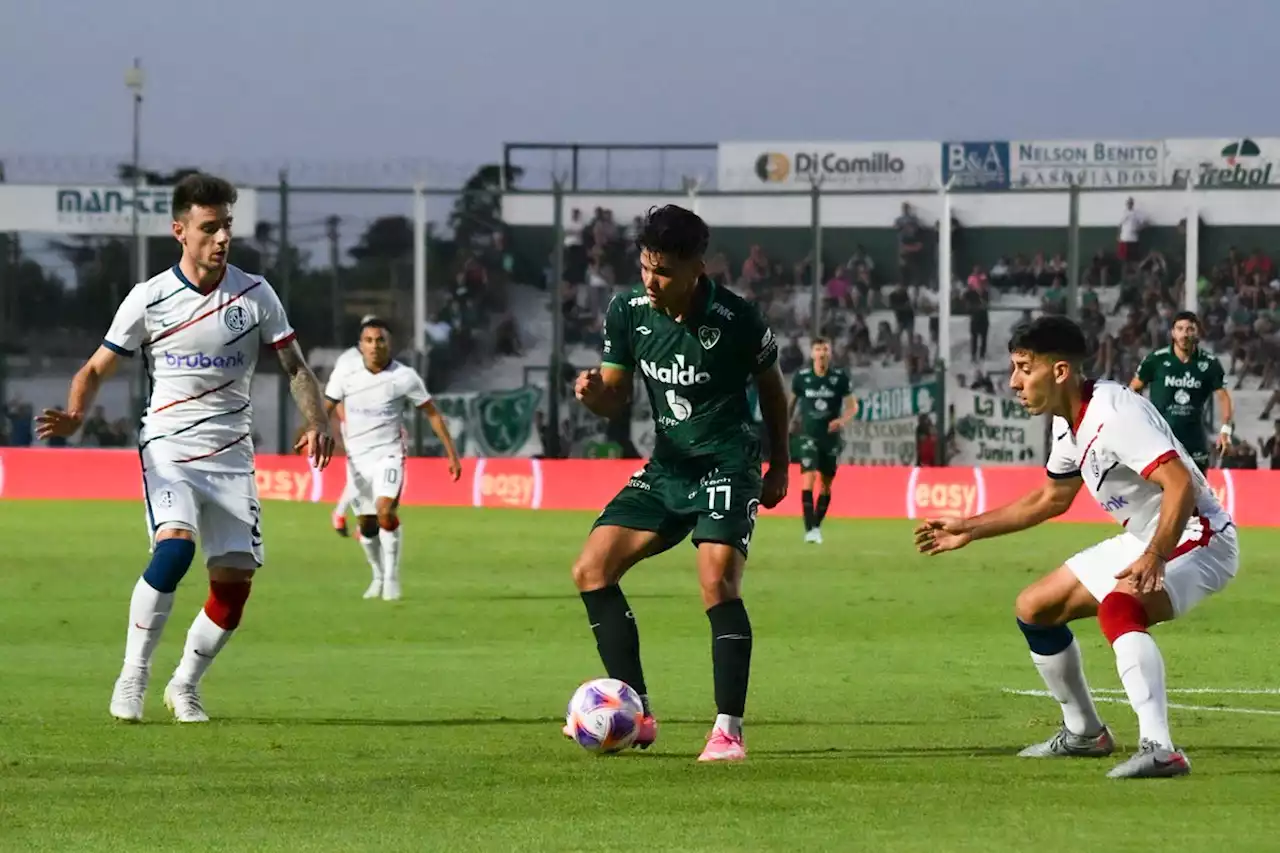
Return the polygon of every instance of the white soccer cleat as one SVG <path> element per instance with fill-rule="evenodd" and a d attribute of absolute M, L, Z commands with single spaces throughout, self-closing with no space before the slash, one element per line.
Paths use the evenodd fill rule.
<path fill-rule="evenodd" d="M 377 599 L 383 596 L 383 584 L 381 579 L 374 579 L 366 590 L 363 595 L 363 599 Z"/>
<path fill-rule="evenodd" d="M 823 544 L 823 539 L 820 528 L 815 527 L 812 531 L 812 542 L 815 544 Z"/>
<path fill-rule="evenodd" d="M 209 718 L 203 707 L 198 686 L 194 684 L 180 683 L 176 681 L 170 681 L 164 691 L 164 703 L 173 713 L 176 721 L 180 723 L 201 723 L 208 722 Z"/>
<path fill-rule="evenodd" d="M 1019 757 L 1034 758 L 1102 758 L 1111 755 L 1115 747 L 1114 737 L 1106 726 L 1098 733 L 1090 735 L 1081 735 L 1073 734 L 1063 725 L 1049 740 L 1029 746 L 1018 753 Z"/>
<path fill-rule="evenodd" d="M 401 599 L 401 588 L 398 578 L 385 578 L 382 583 L 381 597 L 385 601 L 394 601 Z"/>
<path fill-rule="evenodd" d="M 110 714 L 118 720 L 128 722 L 139 722 L 143 719 L 145 694 L 149 677 L 145 672 L 135 671 L 133 672 L 122 672 L 115 684 L 110 704 Z"/>
<path fill-rule="evenodd" d="M 820 542 L 820 534 L 817 528 L 814 528 L 806 531 L 804 538 L 804 542 L 814 544 Z"/>

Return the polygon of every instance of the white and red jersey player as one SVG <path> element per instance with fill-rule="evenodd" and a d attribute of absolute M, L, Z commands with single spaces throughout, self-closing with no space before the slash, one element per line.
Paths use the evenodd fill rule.
<path fill-rule="evenodd" d="M 420 408 L 432 400 L 422 378 L 414 369 L 393 359 L 379 371 L 371 371 L 362 363 L 341 371 L 335 369 L 325 388 L 325 396 L 332 403 L 342 405 L 348 481 L 354 488 L 353 508 L 357 516 L 373 516 L 377 514 L 376 503 L 378 498 L 398 499 L 403 486 L 406 452 L 404 422 L 406 407 Z"/>
<path fill-rule="evenodd" d="M 205 294 L 196 288 L 176 265 L 132 289 L 119 308 L 104 340 L 104 346 L 121 356 L 141 354 L 151 386 L 139 436 L 148 529 L 152 538 L 161 526 L 184 527 L 199 534 L 206 555 L 248 552 L 260 567 L 263 561 L 260 509 L 254 475 L 252 380 L 262 345 L 281 349 L 295 338 L 278 295 L 264 278 L 228 265 L 220 283 Z"/>
<path fill-rule="evenodd" d="M 1143 554 L 1158 524 L 1163 496 L 1162 488 L 1146 479 L 1158 466 L 1177 458 L 1189 469 L 1196 505 L 1179 543 L 1167 562 L 1163 581 L 1176 615 L 1184 614 L 1209 595 L 1221 590 L 1235 575 L 1238 567 L 1238 547 L 1234 521 L 1216 498 L 1199 468 L 1148 399 L 1115 382 L 1101 381 L 1084 384 L 1084 406 L 1075 425 L 1058 416 L 1053 418 L 1051 450 L 1046 465 L 1050 478 L 1081 478 L 1084 486 L 1099 506 L 1124 528 L 1124 532 L 1083 551 L 1068 560 L 1066 565 L 1099 602 L 1119 584 L 1115 576 Z"/>

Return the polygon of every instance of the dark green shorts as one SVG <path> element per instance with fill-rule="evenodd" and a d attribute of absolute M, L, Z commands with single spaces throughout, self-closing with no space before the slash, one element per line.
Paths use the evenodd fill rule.
<path fill-rule="evenodd" d="M 695 546 L 703 542 L 730 544 L 747 555 L 758 511 L 762 477 L 758 470 L 727 472 L 716 469 L 700 478 L 681 477 L 651 462 L 632 477 L 619 493 L 610 501 L 592 527 L 617 526 L 630 529 L 658 532 L 662 541 L 662 551 L 670 548 L 690 535 Z"/>
<path fill-rule="evenodd" d="M 796 454 L 803 472 L 816 471 L 828 478 L 834 478 L 837 469 L 839 455 L 842 448 L 842 440 L 838 434 L 827 437 L 816 437 L 802 435 L 798 437 Z"/>

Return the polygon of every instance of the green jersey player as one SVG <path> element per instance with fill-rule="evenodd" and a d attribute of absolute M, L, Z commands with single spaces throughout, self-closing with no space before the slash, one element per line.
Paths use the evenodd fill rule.
<path fill-rule="evenodd" d="M 700 761 L 745 759 L 742 730 L 752 647 L 751 626 L 741 598 L 741 580 L 759 506 L 772 508 L 786 495 L 789 466 L 786 387 L 777 365 L 777 343 L 754 305 L 714 283 L 704 275 L 704 256 L 710 238 L 706 224 L 693 212 L 671 205 L 651 210 L 637 239 L 643 286 L 615 296 L 607 311 L 602 366 L 579 375 L 574 394 L 589 410 L 602 417 L 613 417 L 628 401 L 637 378 L 643 384 L 654 415 L 656 438 L 651 460 L 631 478 L 596 520 L 573 570 L 606 672 L 640 692 L 646 710 L 637 727 L 636 746 L 647 747 L 656 739 L 656 723 L 649 708 L 635 618 L 618 582 L 630 567 L 692 536 L 704 606 L 711 625 L 716 721 Z M 763 477 L 760 443 L 747 402 L 747 385 L 755 379 L 762 417 L 768 431 L 770 460 Z"/>
<path fill-rule="evenodd" d="M 1215 397 L 1222 414 L 1222 424 L 1216 442 L 1220 450 L 1229 445 L 1232 434 L 1233 400 L 1224 385 L 1224 371 L 1216 356 L 1198 348 L 1200 325 L 1197 315 L 1192 312 L 1181 312 L 1175 316 L 1171 336 L 1171 346 L 1155 350 L 1142 361 L 1130 384 L 1131 389 L 1139 393 L 1149 386 L 1151 402 L 1164 418 L 1202 472 L 1209 467 L 1210 448 L 1204 425 L 1204 410 L 1211 397 Z"/>
<path fill-rule="evenodd" d="M 820 544 L 822 540 L 820 527 L 829 506 L 832 484 L 837 470 L 838 458 L 843 442 L 841 433 L 844 427 L 858 412 L 857 400 L 852 395 L 851 381 L 845 370 L 831 366 L 831 345 L 825 338 L 815 338 L 811 344 L 812 366 L 795 372 L 792 381 L 789 423 L 799 422 L 798 451 L 802 474 L 802 504 L 807 542 Z M 819 487 L 816 504 L 814 498 L 815 479 Z"/>

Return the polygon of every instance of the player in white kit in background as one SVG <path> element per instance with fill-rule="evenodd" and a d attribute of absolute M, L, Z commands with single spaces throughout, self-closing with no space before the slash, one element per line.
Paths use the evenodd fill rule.
<path fill-rule="evenodd" d="M 1018 623 L 1049 692 L 1061 705 L 1064 723 L 1056 735 L 1019 753 L 1025 757 L 1105 757 L 1114 751 L 1114 739 L 1098 714 L 1086 684 L 1080 651 L 1067 623 L 1094 615 L 1113 649 L 1121 682 L 1139 721 L 1139 752 L 1108 772 L 1114 778 L 1176 777 L 1190 773 L 1190 761 L 1174 743 L 1169 730 L 1164 661 L 1148 628 L 1183 615 L 1234 578 L 1240 561 L 1235 526 L 1190 456 L 1149 401 L 1119 383 L 1085 381 L 1080 368 L 1087 348 L 1081 327 L 1063 316 L 1045 316 L 1017 329 L 1010 343 L 1012 366 L 1011 386 L 1031 414 L 1052 414 L 1053 439 L 1045 485 L 1017 502 L 966 520 L 927 520 L 916 529 L 916 545 L 923 553 L 936 554 L 961 548 L 973 541 L 1027 529 L 1067 511 L 1081 486 L 1125 531 L 1079 553 L 1020 593 L 1015 606 Z"/>
<path fill-rule="evenodd" d="M 346 515 L 355 497 L 354 485 L 349 477 L 347 477 L 341 495 L 331 514 L 331 525 L 339 536 L 345 537 L 349 536 L 346 520 Z M 330 381 L 348 370 L 363 368 L 363 360 L 358 347 L 353 346 L 345 350 L 338 356 L 330 373 Z M 340 405 L 335 412 L 343 439 L 345 443 L 345 429 L 344 414 Z M 370 320 L 375 319 L 374 315 L 366 315 L 360 319 L 361 328 Z"/>
<path fill-rule="evenodd" d="M 384 321 L 367 317 L 361 329 L 359 348 L 363 361 L 359 367 L 333 372 L 325 388 L 326 408 L 331 412 L 341 404 L 344 411 L 345 442 L 347 455 L 347 481 L 354 494 L 353 507 L 358 519 L 359 540 L 372 570 L 372 580 L 363 598 L 399 599 L 401 594 L 400 572 L 401 536 L 398 507 L 404 480 L 406 452 L 403 429 L 405 403 L 423 411 L 448 455 L 450 476 L 456 482 L 461 474 L 460 462 L 449 429 L 416 370 L 391 358 L 390 330 Z"/>
<path fill-rule="evenodd" d="M 138 438 L 151 560 L 132 593 L 123 667 L 112 694 L 109 712 L 119 720 L 141 721 L 153 655 L 171 611 L 176 588 L 193 560 L 198 535 L 205 554 L 211 593 L 188 631 L 182 659 L 164 691 L 164 701 L 179 722 L 207 722 L 198 683 L 239 625 L 255 571 L 263 565 L 264 553 L 254 467 L 251 384 L 261 346 L 276 350 L 308 427 L 298 442 L 318 468 L 326 466 L 334 449 L 318 381 L 306 364 L 279 298 L 262 276 L 250 275 L 227 264 L 236 191 L 227 181 L 209 175 L 192 174 L 175 185 L 172 198 L 173 234 L 183 248 L 179 264 L 134 287 L 122 302 L 101 346 L 73 379 L 66 410 L 46 409 L 37 420 L 41 437 L 74 435 L 104 381 L 124 359 L 140 354 L 152 385 Z"/>

